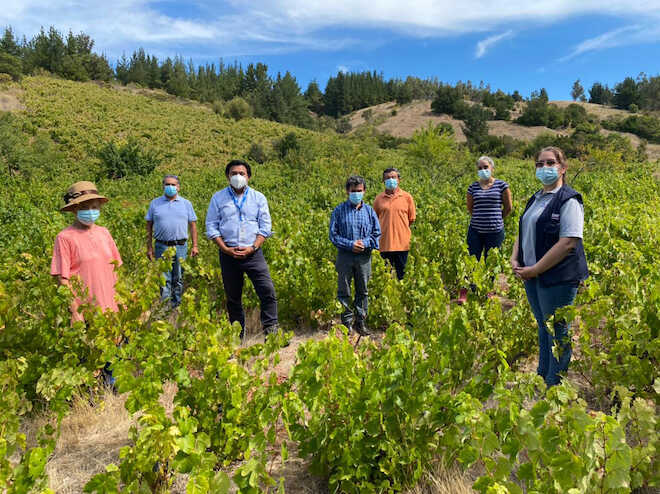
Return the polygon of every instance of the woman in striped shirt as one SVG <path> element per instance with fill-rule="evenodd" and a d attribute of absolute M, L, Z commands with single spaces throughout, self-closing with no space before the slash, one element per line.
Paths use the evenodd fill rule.
<path fill-rule="evenodd" d="M 495 247 L 500 247 L 504 239 L 504 218 L 509 215 L 512 209 L 512 198 L 508 183 L 493 177 L 494 163 L 490 157 L 482 156 L 477 160 L 477 171 L 479 179 L 470 185 L 467 192 L 467 208 L 471 216 L 470 224 L 468 229 L 467 240 L 470 255 L 475 255 L 479 261 L 483 252 L 486 257 L 488 250 Z"/>

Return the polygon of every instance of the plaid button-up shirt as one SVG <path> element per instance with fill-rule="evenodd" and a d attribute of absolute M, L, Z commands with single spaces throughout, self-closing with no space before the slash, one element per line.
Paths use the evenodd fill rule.
<path fill-rule="evenodd" d="M 379 248 L 379 241 L 381 234 L 380 224 L 377 216 L 372 207 L 362 202 L 360 207 L 355 207 L 351 202 L 347 200 L 336 207 L 331 215 L 329 237 L 332 243 L 339 249 L 351 252 L 354 243 L 358 240 L 362 240 L 366 251 Z"/>

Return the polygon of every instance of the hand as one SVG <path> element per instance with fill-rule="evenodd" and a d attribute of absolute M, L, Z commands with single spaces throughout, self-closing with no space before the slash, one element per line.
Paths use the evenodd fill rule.
<path fill-rule="evenodd" d="M 153 261 L 154 259 L 154 255 L 152 246 L 147 248 L 147 252 L 146 254 L 149 260 Z"/>
<path fill-rule="evenodd" d="M 536 277 L 539 273 L 537 272 L 536 265 L 532 266 L 518 267 L 514 269 L 516 276 L 525 281 L 529 280 Z"/>
<path fill-rule="evenodd" d="M 514 271 L 521 266 L 517 260 L 518 259 L 510 259 L 510 264 L 512 268 Z"/>
<path fill-rule="evenodd" d="M 249 256 L 252 252 L 252 247 L 242 247 L 238 246 L 233 248 L 234 252 L 234 258 L 239 259 L 244 259 Z"/>
<path fill-rule="evenodd" d="M 191 257 L 195 257 L 199 254 L 199 250 L 197 246 L 193 246 L 190 253 Z"/>
<path fill-rule="evenodd" d="M 358 240 L 353 243 L 352 251 L 355 253 L 360 253 L 364 251 L 365 249 L 364 245 L 362 241 L 363 240 Z"/>

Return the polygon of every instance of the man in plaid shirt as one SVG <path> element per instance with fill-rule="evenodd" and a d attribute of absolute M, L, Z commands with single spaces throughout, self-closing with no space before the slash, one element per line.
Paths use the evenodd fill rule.
<path fill-rule="evenodd" d="M 353 329 L 361 335 L 366 335 L 370 334 L 365 325 L 368 305 L 368 292 L 367 285 L 371 275 L 371 253 L 373 249 L 378 249 L 381 232 L 378 218 L 372 207 L 363 202 L 363 197 L 366 186 L 364 178 L 355 175 L 348 178 L 346 185 L 347 200 L 336 207 L 331 216 L 329 238 L 338 250 L 335 266 L 338 274 L 338 298 L 344 309 L 341 315 L 341 322 L 350 330 L 353 322 Z M 355 319 L 351 306 L 351 281 L 355 282 Z"/>

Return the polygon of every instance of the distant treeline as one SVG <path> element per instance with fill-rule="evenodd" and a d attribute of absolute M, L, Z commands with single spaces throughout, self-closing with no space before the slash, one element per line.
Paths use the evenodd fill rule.
<path fill-rule="evenodd" d="M 333 126 L 342 132 L 351 127 L 345 119 L 337 124 L 336 119 L 362 108 L 391 101 L 404 104 L 416 99 L 432 99 L 434 112 L 450 114 L 461 120 L 508 120 L 516 102 L 524 100 L 517 90 L 510 94 L 492 90 L 489 85 L 458 82 L 454 85 L 441 83 L 437 78 L 422 79 L 410 76 L 405 79 L 385 79 L 381 73 L 373 72 L 348 73 L 340 72 L 329 78 L 323 91 L 314 79 L 303 92 L 294 76 L 289 71 L 272 76 L 264 63 L 251 63 L 244 67 L 239 64 L 211 63 L 197 66 L 179 56 L 162 60 L 140 48 L 129 57 L 123 55 L 113 69 L 105 56 L 93 52 L 94 41 L 85 33 L 64 35 L 52 27 L 47 31 L 43 29 L 29 41 L 24 37 L 20 41 L 9 26 L 0 41 L 0 71 L 17 81 L 24 74 L 33 74 L 42 70 L 76 81 L 97 80 L 106 81 L 115 80 L 125 85 L 132 84 L 165 91 L 175 96 L 212 104 L 215 111 L 236 118 L 252 115 L 257 117 L 309 128 Z M 660 109 L 660 76 L 651 77 L 641 74 L 636 80 L 630 77 L 610 88 L 596 81 L 589 91 L 589 102 L 635 111 Z M 528 101 L 529 109 L 516 122 L 525 125 L 544 125 L 557 128 L 573 123 L 573 116 L 548 105 L 547 92 L 533 92 Z M 586 94 L 578 79 L 571 90 L 574 99 L 586 101 Z"/>

